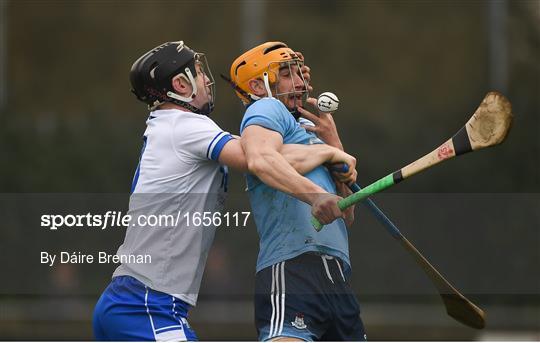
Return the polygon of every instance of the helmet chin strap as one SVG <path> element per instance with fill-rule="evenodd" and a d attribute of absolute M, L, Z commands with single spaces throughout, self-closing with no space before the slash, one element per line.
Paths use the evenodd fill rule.
<path fill-rule="evenodd" d="M 263 79 L 265 87 L 265 89 L 267 93 L 267 97 L 271 97 L 273 96 L 272 93 L 270 86 L 268 73 L 264 71 L 263 75 Z M 253 103 L 253 102 L 261 99 L 262 97 L 255 95 L 251 93 L 248 93 L 248 94 L 252 101 L 251 103 Z"/>
<path fill-rule="evenodd" d="M 178 105 L 183 107 L 191 112 L 203 115 L 209 115 L 212 111 L 214 106 L 208 102 L 200 109 L 190 104 L 193 99 L 197 94 L 197 85 L 195 80 L 189 68 L 185 68 L 185 73 L 187 77 L 183 74 L 177 76 L 186 79 L 191 85 L 193 90 L 191 95 L 188 97 L 184 97 L 176 93 L 169 91 L 165 94 L 170 98 L 170 101 Z"/>
<path fill-rule="evenodd" d="M 191 84 L 192 88 L 192 92 L 190 96 L 188 97 L 184 97 L 178 94 L 171 91 L 169 91 L 166 93 L 168 97 L 177 100 L 187 103 L 191 102 L 193 99 L 197 94 L 197 85 L 193 76 L 190 69 L 189 68 L 185 68 L 185 74 L 187 75 L 181 74 L 180 74 L 176 77 L 181 78 L 182 78 L 189 82 Z"/>
<path fill-rule="evenodd" d="M 267 93 L 267 97 L 272 97 L 272 94 L 269 81 L 269 76 L 267 72 L 264 72 L 263 75 L 263 79 L 264 83 Z"/>

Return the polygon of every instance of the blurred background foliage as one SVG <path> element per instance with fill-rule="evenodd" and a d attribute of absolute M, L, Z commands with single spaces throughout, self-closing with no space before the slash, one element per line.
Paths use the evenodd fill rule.
<path fill-rule="evenodd" d="M 141 148 L 147 110 L 129 91 L 128 73 L 135 58 L 165 41 L 183 40 L 195 50 L 206 53 L 217 84 L 217 105 L 211 117 L 225 129 L 237 134 L 244 109 L 228 85 L 218 75 L 228 73 L 231 62 L 245 50 L 267 40 L 283 41 L 303 53 L 312 71 L 314 95 L 330 90 L 340 96 L 340 110 L 335 115 L 345 149 L 357 157 L 360 184 L 367 184 L 429 152 L 453 134 L 468 120 L 488 90 L 501 90 L 512 101 L 515 117 L 511 134 L 502 146 L 465 156 L 425 172 L 377 197 L 411 240 L 459 287 L 483 305 L 511 304 L 518 307 L 495 307 L 490 310 L 496 330 L 539 330 L 540 203 L 537 196 L 540 189 L 540 7 L 538 1 L 343 1 L 332 0 L 296 1 L 21 1 L 0 0 L 3 67 L 0 77 L 3 100 L 0 107 L 0 152 L 4 161 L 0 170 L 1 216 L 10 219 L 1 231 L 3 257 L 10 259 L 29 242 L 36 252 L 44 245 L 76 250 L 88 247 L 113 252 L 122 240 L 122 232 L 35 234 L 35 219 L 24 211 L 25 198 L 10 198 L 6 193 L 118 193 L 114 201 L 86 200 L 90 203 L 127 208 L 127 197 Z M 401 301 L 388 296 L 401 286 L 418 295 L 433 289 L 412 261 L 390 241 L 365 210 L 358 210 L 362 226 L 351 231 L 351 255 L 355 268 L 354 284 L 363 304 L 367 302 L 366 319 L 373 339 L 476 339 L 478 334 L 459 326 L 440 326 L 411 321 L 413 317 L 430 318 L 420 300 L 399 318 L 385 304 Z M 35 268 L 47 295 L 16 298 L 15 293 L 0 295 L 3 338 L 21 339 L 57 338 L 86 339 L 91 337 L 89 322 L 93 304 L 110 277 L 113 266 L 72 267 L 49 272 L 28 256 L 29 268 Z M 204 301 L 194 313 L 194 323 L 202 338 L 254 338 L 249 298 L 257 249 L 255 228 L 242 231 L 218 231 L 203 283 L 203 299 L 226 301 L 226 308 Z M 44 311 L 50 311 L 51 301 L 63 325 L 52 325 L 42 318 L 32 322 L 33 331 L 28 331 L 27 320 L 20 310 L 30 301 L 34 307 L 39 296 Z M 232 172 L 230 209 L 245 210 L 244 181 L 240 173 Z M 35 275 L 13 265 L 7 272 L 14 272 L 14 287 L 23 294 Z M 58 206 L 82 203 L 69 197 L 35 201 Z M 493 6 L 503 10 L 503 18 L 494 22 L 503 34 L 493 35 Z M 495 81 L 493 63 L 502 59 L 502 82 Z M 54 303 L 57 292 L 69 296 Z M 437 302 L 443 324 L 448 321 Z"/>
<path fill-rule="evenodd" d="M 367 183 L 417 158 L 457 131 L 475 110 L 483 96 L 490 90 L 488 33 L 488 3 L 484 1 L 341 1 L 339 0 L 254 2 L 263 12 L 256 28 L 246 26 L 243 1 L 6 1 L 6 83 L 7 101 L 1 112 L 2 153 L 7 164 L 0 170 L 1 189 L 6 192 L 127 192 L 137 162 L 147 113 L 145 105 L 136 101 L 129 91 L 128 73 L 133 61 L 144 52 L 165 41 L 183 40 L 195 50 L 206 52 L 217 83 L 217 109 L 211 116 L 223 127 L 237 134 L 243 109 L 227 84 L 218 77 L 219 73 L 227 73 L 231 62 L 244 50 L 266 40 L 280 40 L 303 52 L 312 71 L 315 94 L 330 90 L 340 96 L 341 106 L 336 118 L 346 150 L 358 157 L 360 181 Z M 539 98 L 540 50 L 538 1 L 513 1 L 507 3 L 506 34 L 508 80 L 505 93 L 513 103 L 515 119 L 512 135 L 503 146 L 436 169 L 397 188 L 393 192 L 443 192 L 466 191 L 499 192 L 538 192 L 540 183 Z M 260 30 L 258 37 L 246 37 L 248 30 Z M 455 175 L 475 175 L 474 182 Z"/>

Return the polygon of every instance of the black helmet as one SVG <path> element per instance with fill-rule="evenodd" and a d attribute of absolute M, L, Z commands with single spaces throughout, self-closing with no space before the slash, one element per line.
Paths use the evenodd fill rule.
<path fill-rule="evenodd" d="M 136 60 L 131 69 L 130 74 L 131 90 L 139 100 L 147 104 L 151 110 L 165 102 L 172 102 L 184 107 L 194 112 L 207 115 L 213 110 L 214 90 L 214 81 L 206 60 L 204 54 L 197 53 L 184 44 L 182 40 L 175 42 L 167 42 L 149 51 Z M 190 104 L 192 100 L 196 95 L 198 90 L 195 81 L 197 74 L 195 67 L 195 63 L 199 63 L 210 80 L 210 102 L 203 109 L 199 109 Z M 171 80 L 177 76 L 185 78 L 192 85 L 193 91 L 189 97 L 183 97 L 173 91 Z"/>

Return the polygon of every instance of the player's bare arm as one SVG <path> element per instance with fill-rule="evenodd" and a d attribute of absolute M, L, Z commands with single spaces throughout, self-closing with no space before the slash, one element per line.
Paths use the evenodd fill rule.
<path fill-rule="evenodd" d="M 279 152 L 283 144 L 282 138 L 280 134 L 257 125 L 252 125 L 243 130 L 241 143 L 245 152 L 249 171 L 257 176 L 266 184 L 281 191 L 292 195 L 298 199 L 311 205 L 313 215 L 318 218 L 329 223 L 343 215 L 335 203 L 340 197 L 329 193 L 308 179 L 299 174 L 285 159 Z"/>
<path fill-rule="evenodd" d="M 317 167 L 325 163 L 333 164 L 340 163 L 348 164 L 350 172 L 341 175 L 348 181 L 354 183 L 356 174 L 355 168 L 356 164 L 356 159 L 352 156 L 334 147 L 324 144 L 305 145 L 297 144 L 283 144 L 279 152 L 285 159 L 299 174 L 303 175 L 311 171 Z M 239 139 L 235 139 L 228 142 L 223 149 L 219 158 L 219 162 L 240 171 L 248 171 L 248 167 L 245 155 Z"/>
<path fill-rule="evenodd" d="M 280 152 L 284 157 L 298 173 L 303 175 L 311 171 L 322 164 L 347 164 L 349 172 L 340 174 L 344 178 L 344 182 L 355 182 L 352 180 L 356 180 L 356 160 L 354 157 L 339 149 L 325 144 L 302 145 L 290 144 L 284 144 Z"/>

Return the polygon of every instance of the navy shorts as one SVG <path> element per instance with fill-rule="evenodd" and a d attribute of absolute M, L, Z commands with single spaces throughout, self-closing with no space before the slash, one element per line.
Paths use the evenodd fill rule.
<path fill-rule="evenodd" d="M 152 290 L 131 276 L 118 276 L 113 279 L 98 301 L 94 310 L 93 325 L 95 339 L 99 341 L 193 341 L 198 339 L 187 321 L 187 314 L 190 307 L 187 303 L 168 294 Z"/>
<path fill-rule="evenodd" d="M 360 315 L 359 305 L 347 279 L 343 272 L 343 266 L 340 260 L 331 256 L 306 253 L 292 259 L 281 262 L 260 271 L 256 274 L 255 309 L 255 321 L 259 340 L 263 341 L 278 337 L 293 337 L 308 341 L 328 340 L 333 341 L 365 341 L 366 337 Z"/>

